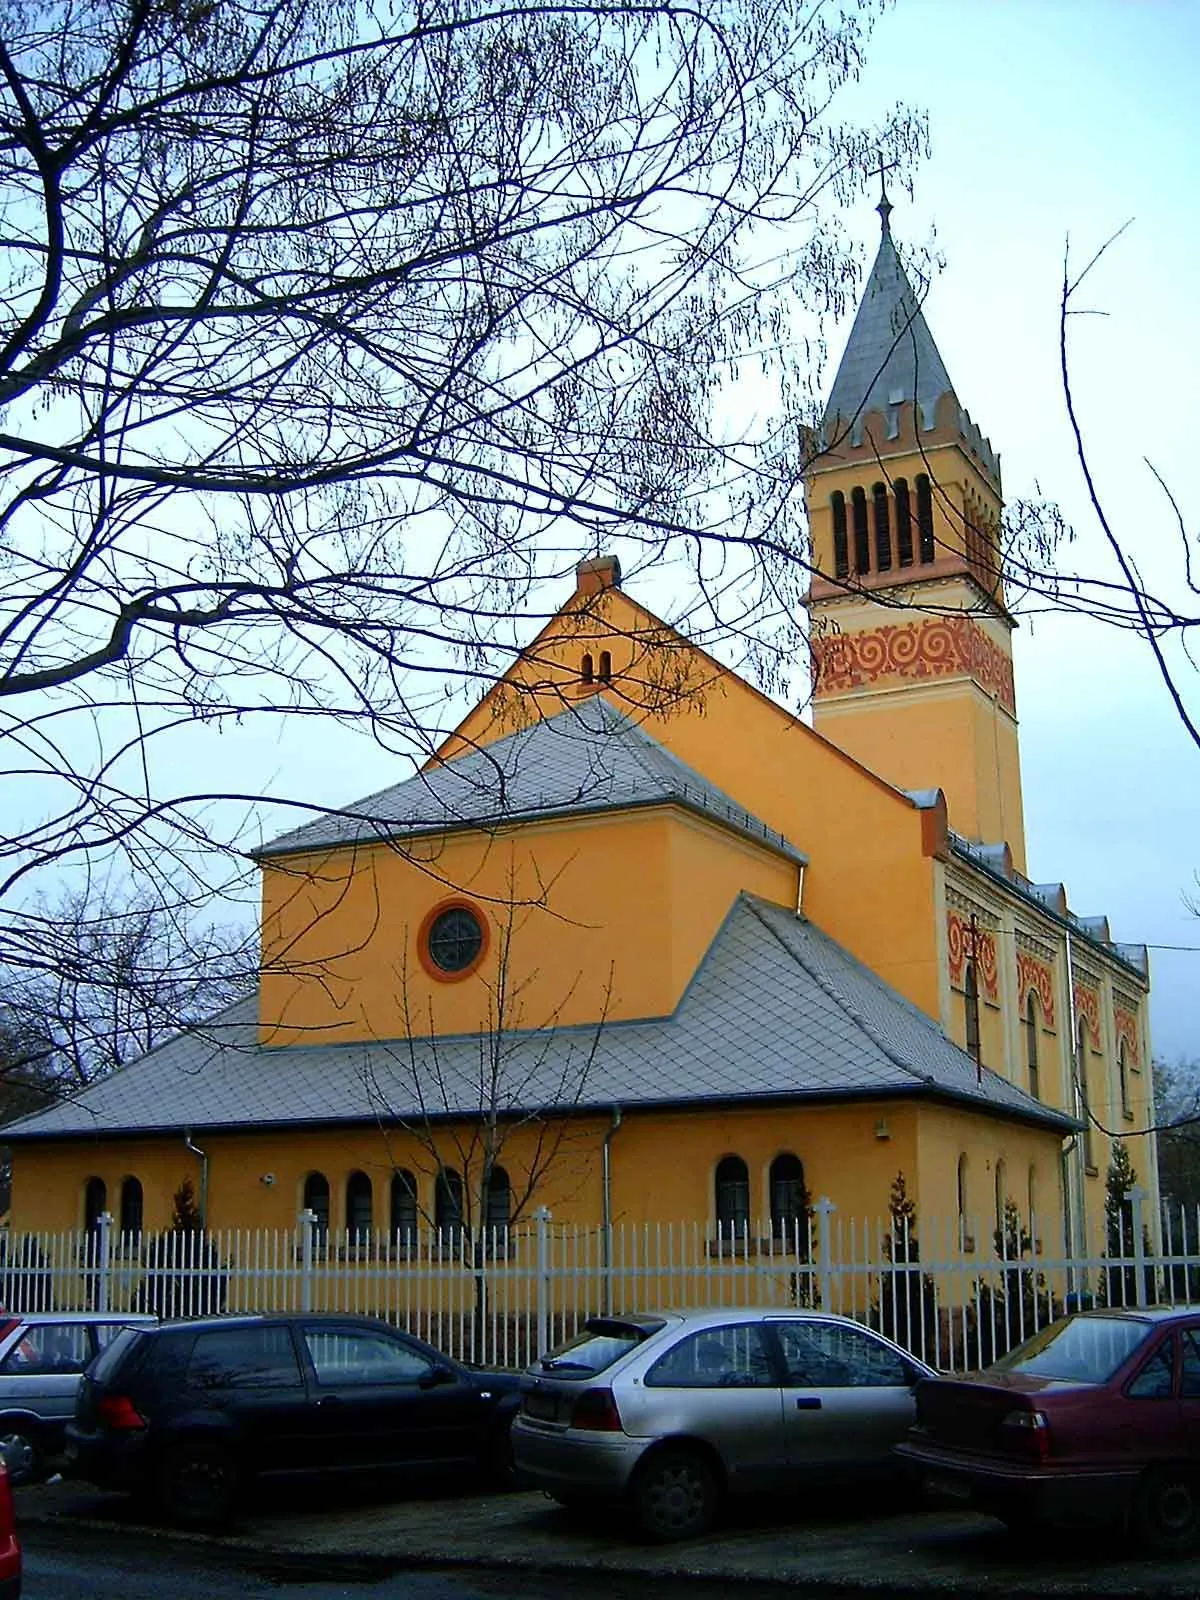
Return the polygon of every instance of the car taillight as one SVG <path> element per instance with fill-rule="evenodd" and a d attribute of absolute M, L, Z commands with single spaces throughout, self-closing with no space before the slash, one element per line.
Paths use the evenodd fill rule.
<path fill-rule="evenodd" d="M 1002 1420 L 1001 1426 L 1005 1442 L 1008 1447 L 1043 1460 L 1050 1456 L 1051 1440 L 1048 1418 L 1043 1412 L 1030 1409 L 1017 1409 L 1006 1414 Z"/>
<path fill-rule="evenodd" d="M 593 1431 L 622 1431 L 622 1422 L 613 1391 L 607 1388 L 594 1388 L 586 1391 L 577 1400 L 572 1414 L 571 1427 Z"/>
<path fill-rule="evenodd" d="M 120 1431 L 140 1430 L 146 1427 L 145 1420 L 129 1397 L 119 1395 L 100 1398 L 97 1410 L 101 1422 L 110 1429 Z"/>

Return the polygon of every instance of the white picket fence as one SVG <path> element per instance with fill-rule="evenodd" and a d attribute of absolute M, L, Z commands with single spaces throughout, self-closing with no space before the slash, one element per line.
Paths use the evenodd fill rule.
<path fill-rule="evenodd" d="M 688 1222 L 616 1225 L 607 1230 L 557 1224 L 544 1209 L 522 1224 L 475 1233 L 422 1228 L 402 1234 L 326 1235 L 312 1212 L 302 1212 L 293 1229 L 121 1234 L 107 1215 L 88 1233 L 0 1233 L 0 1305 L 13 1310 L 156 1311 L 163 1316 L 308 1310 L 370 1314 L 404 1327 L 463 1360 L 515 1368 L 574 1333 L 587 1317 L 678 1306 L 806 1307 L 837 1312 L 876 1327 L 937 1366 L 955 1370 L 984 1365 L 1072 1306 L 1200 1301 L 1200 1214 L 1163 1217 L 1160 1249 L 1152 1249 L 1139 1204 L 1109 1256 L 1073 1260 L 1038 1235 L 1036 1218 L 1006 1240 L 991 1226 L 922 1220 L 917 1239 L 890 1219 L 848 1219 L 822 1200 L 804 1227 L 726 1226 Z"/>

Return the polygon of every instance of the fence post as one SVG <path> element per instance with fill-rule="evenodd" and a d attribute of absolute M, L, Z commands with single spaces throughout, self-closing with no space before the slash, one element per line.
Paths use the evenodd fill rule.
<path fill-rule="evenodd" d="M 315 1234 L 317 1222 L 316 1213 L 310 1209 L 304 1209 L 299 1213 L 298 1226 L 300 1231 L 301 1259 L 300 1309 L 305 1312 L 311 1312 L 313 1305 L 313 1274 Z"/>
<path fill-rule="evenodd" d="M 113 1216 L 106 1211 L 99 1214 L 96 1220 L 97 1238 L 97 1258 L 96 1310 L 105 1314 L 110 1308 L 111 1254 L 111 1234 L 113 1223 Z"/>
<path fill-rule="evenodd" d="M 1143 1223 L 1143 1206 L 1149 1192 L 1140 1186 L 1136 1186 L 1128 1192 L 1131 1208 L 1131 1223 L 1133 1234 L 1133 1249 L 1136 1305 L 1142 1309 L 1151 1303 L 1151 1297 L 1148 1291 L 1146 1275 L 1145 1237 Z"/>
<path fill-rule="evenodd" d="M 549 1225 L 551 1213 L 547 1207 L 541 1206 L 535 1210 L 536 1236 L 536 1355 L 541 1356 L 549 1348 L 550 1252 Z"/>
<path fill-rule="evenodd" d="M 820 1285 L 820 1309 L 830 1312 L 833 1308 L 833 1296 L 832 1231 L 831 1218 L 837 1206 L 826 1196 L 817 1202 L 813 1208 L 818 1222 L 819 1281 Z"/>

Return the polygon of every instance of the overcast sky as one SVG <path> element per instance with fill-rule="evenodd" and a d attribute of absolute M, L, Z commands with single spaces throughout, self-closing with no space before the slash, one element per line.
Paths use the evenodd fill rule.
<path fill-rule="evenodd" d="M 1198 173 L 1200 169 L 1200 108 L 1194 86 L 1200 51 L 1200 5 L 1187 0 L 905 0 L 879 24 L 868 70 L 857 92 L 868 105 L 903 96 L 928 108 L 934 152 L 919 174 L 913 202 L 896 194 L 893 232 L 920 247 L 933 241 L 945 261 L 924 310 L 959 397 L 1001 455 L 1006 498 L 1042 492 L 1058 501 L 1079 536 L 1066 558 L 1084 570 L 1109 571 L 1071 451 L 1058 371 L 1058 305 L 1065 240 L 1079 266 L 1126 221 L 1133 224 L 1098 265 L 1082 304 L 1107 314 L 1074 320 L 1071 335 L 1073 385 L 1108 513 L 1148 579 L 1183 599 L 1186 592 L 1173 515 L 1143 461 L 1151 461 L 1175 491 L 1194 536 L 1200 527 L 1196 431 L 1200 365 Z M 1030 873 L 1039 881 L 1065 881 L 1072 910 L 1108 915 L 1117 940 L 1200 947 L 1200 928 L 1181 898 L 1197 890 L 1200 755 L 1173 714 L 1145 643 L 1083 618 L 1044 617 L 1026 620 L 1016 638 L 1016 668 Z M 1200 1058 L 1200 953 L 1153 949 L 1155 1053 Z M 1200 713 L 1200 674 L 1183 663 L 1182 676 L 1193 712 Z M 862 237 L 874 238 L 879 224 L 868 210 Z"/>
<path fill-rule="evenodd" d="M 1058 502 L 1079 535 L 1065 557 L 1090 573 L 1109 571 L 1072 454 L 1058 374 L 1058 306 L 1066 238 L 1080 265 L 1125 222 L 1133 222 L 1096 270 L 1083 303 L 1106 315 L 1076 319 L 1072 334 L 1073 379 L 1099 483 L 1113 520 L 1148 580 L 1183 597 L 1182 561 L 1169 507 L 1143 461 L 1149 458 L 1176 492 L 1192 530 L 1200 528 L 1200 495 L 1192 472 L 1200 348 L 1196 175 L 1200 168 L 1200 120 L 1193 80 L 1200 55 L 1200 4 L 1187 0 L 904 0 L 880 21 L 867 73 L 841 111 L 866 117 L 901 97 L 929 110 L 933 147 L 911 199 L 894 192 L 893 232 L 901 243 L 937 249 L 945 263 L 926 300 L 925 313 L 959 397 L 1000 454 L 1007 498 L 1042 493 Z M 1200 758 L 1171 709 L 1144 642 L 1078 616 L 1023 618 L 1015 646 L 1030 874 L 1038 881 L 1064 881 L 1073 911 L 1109 915 L 1115 939 L 1152 946 L 1155 1053 L 1200 1060 L 1200 953 L 1162 948 L 1200 945 L 1200 926 L 1183 904 L 1200 866 L 1196 795 Z M 319 759 L 307 725 L 253 750 L 266 789 L 342 804 L 407 776 L 412 768 L 368 743 L 322 739 Z M 872 196 L 848 217 L 870 262 L 879 232 Z M 1184 665 L 1181 682 L 1200 716 L 1200 673 Z M 267 822 L 267 836 L 296 822 L 295 814 Z M 831 339 L 836 363 L 850 320 Z M 655 606 L 653 588 L 638 582 L 632 590 Z"/>

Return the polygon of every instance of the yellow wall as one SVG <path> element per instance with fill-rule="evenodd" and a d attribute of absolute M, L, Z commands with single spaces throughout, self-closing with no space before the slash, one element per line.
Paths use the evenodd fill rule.
<path fill-rule="evenodd" d="M 989 1254 L 995 1225 L 997 1161 L 1004 1162 L 1004 1197 L 1013 1199 L 1027 1227 L 1030 1167 L 1036 1172 L 1037 1229 L 1046 1255 L 1057 1258 L 1062 1255 L 1061 1136 L 1049 1130 L 1039 1130 L 998 1118 L 983 1117 L 953 1107 L 925 1105 L 920 1108 L 917 1140 L 920 1181 L 917 1198 L 921 1215 L 931 1220 L 922 1254 L 932 1260 L 933 1248 L 943 1249 L 943 1237 L 934 1233 L 932 1218 L 943 1219 L 943 1225 L 953 1224 L 958 1214 L 957 1182 L 959 1157 L 966 1155 L 966 1211 L 969 1231 L 974 1235 L 978 1254 Z"/>
<path fill-rule="evenodd" d="M 895 789 L 872 775 L 793 716 L 703 654 L 677 641 L 662 647 L 666 659 L 657 676 L 688 687 L 679 700 L 655 698 L 654 638 L 662 626 L 618 590 L 608 590 L 583 611 L 552 622 L 510 674 L 466 719 L 441 753 L 447 759 L 508 732 L 540 711 L 553 715 L 578 689 L 579 665 L 584 649 L 596 656 L 601 646 L 611 651 L 614 675 L 604 694 L 612 704 L 643 721 L 646 731 L 808 855 L 803 908 L 815 923 L 931 1016 L 939 1015 L 939 987 L 932 859 L 927 855 L 922 813 Z"/>
<path fill-rule="evenodd" d="M 795 907 L 798 869 L 792 861 L 677 808 L 653 808 L 496 832 L 454 834 L 436 843 L 376 844 L 269 864 L 263 876 L 263 969 L 260 1004 L 260 1037 L 270 1044 L 473 1033 L 502 1025 L 509 1030 L 664 1015 L 672 1011 L 740 890 Z M 445 982 L 428 975 L 417 954 L 422 921 L 446 897 L 469 899 L 489 925 L 490 949 L 477 971 L 461 981 Z"/>

